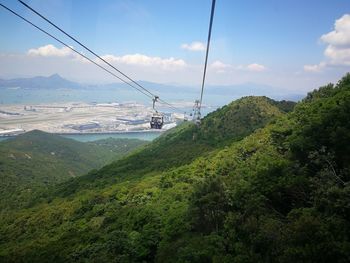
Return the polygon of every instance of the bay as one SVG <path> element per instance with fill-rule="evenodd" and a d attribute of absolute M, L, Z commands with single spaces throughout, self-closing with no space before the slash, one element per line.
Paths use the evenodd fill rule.
<path fill-rule="evenodd" d="M 64 137 L 72 139 L 82 142 L 86 142 L 93 141 L 110 138 L 121 139 L 125 138 L 126 139 L 138 139 L 142 140 L 151 141 L 158 137 L 163 133 L 161 132 L 123 132 L 121 133 L 100 134 L 74 134 L 60 135 Z"/>
<path fill-rule="evenodd" d="M 100 134 L 96 133 L 97 134 L 69 134 L 63 135 L 61 134 L 60 136 L 67 138 L 73 139 L 77 141 L 84 142 L 88 142 L 93 141 L 110 138 L 121 139 L 138 139 L 148 141 L 152 141 L 163 133 L 163 132 L 156 131 L 158 132 L 147 131 L 149 132 L 128 132 Z M 0 137 L 0 142 L 9 139 L 15 138 L 15 136 L 3 136 L 5 137 Z"/>

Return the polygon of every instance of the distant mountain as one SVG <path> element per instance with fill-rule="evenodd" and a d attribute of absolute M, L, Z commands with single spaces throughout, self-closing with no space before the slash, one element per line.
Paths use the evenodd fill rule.
<path fill-rule="evenodd" d="M 0 88 L 18 87 L 26 89 L 58 89 L 62 88 L 69 89 L 76 89 L 81 88 L 84 86 L 83 85 L 67 80 L 63 78 L 59 75 L 55 74 L 48 77 L 39 76 L 31 78 L 22 78 L 12 79 L 8 80 L 0 79 Z"/>
<path fill-rule="evenodd" d="M 306 94 L 290 92 L 284 90 L 273 86 L 255 83 L 241 83 L 243 84 L 227 85 L 206 85 L 205 90 L 206 94 L 211 95 L 219 95 L 226 96 L 230 99 L 234 98 L 238 98 L 246 96 L 265 96 L 277 100 L 287 100 L 298 101 L 302 99 Z M 167 92 L 171 93 L 192 94 L 198 94 L 200 91 L 200 86 L 194 87 L 196 86 L 173 85 L 156 83 L 145 81 L 139 81 L 143 86 L 152 90 L 160 93 Z"/>
<path fill-rule="evenodd" d="M 222 105 L 226 104 L 235 99 L 245 96 L 266 96 L 276 100 L 290 100 L 297 101 L 304 97 L 306 94 L 292 93 L 272 86 L 254 83 L 242 83 L 244 84 L 230 85 L 207 85 L 205 89 L 205 96 L 206 94 L 205 104 L 215 105 L 219 104 Z M 102 90 L 107 89 L 117 89 L 121 91 L 130 91 L 133 89 L 124 83 L 96 84 L 87 84 L 85 85 L 67 80 L 56 74 L 48 77 L 21 78 L 6 80 L 0 79 L 0 88 L 19 87 L 26 89 L 98 89 Z M 192 101 L 200 93 L 200 86 L 177 85 L 169 84 L 163 84 L 146 81 L 138 81 L 138 83 L 154 93 L 162 95 L 162 98 L 171 101 L 181 100 Z M 137 99 L 143 101 L 144 97 L 143 94 L 135 93 L 132 99 Z M 225 99 L 218 101 L 218 96 Z M 213 101 L 212 96 L 216 96 Z"/>
<path fill-rule="evenodd" d="M 99 168 L 111 161 L 116 160 L 138 147 L 147 143 L 146 142 L 134 139 L 130 140 L 126 139 L 110 139 L 86 143 L 79 142 L 74 140 L 36 130 L 35 130 L 5 141 L 0 143 L 0 209 L 4 207 L 11 206 L 15 203 L 20 203 L 25 202 L 34 191 L 62 182 L 70 178 L 80 176 L 92 169 Z"/>

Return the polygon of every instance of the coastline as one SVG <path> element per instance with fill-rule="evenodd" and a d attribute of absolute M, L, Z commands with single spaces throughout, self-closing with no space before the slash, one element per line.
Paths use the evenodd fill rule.
<path fill-rule="evenodd" d="M 112 138 L 128 138 L 133 139 L 133 138 L 142 140 L 151 141 L 161 135 L 161 134 L 167 130 L 139 130 L 135 131 L 117 131 L 109 132 L 87 132 L 81 133 L 77 132 L 73 133 L 50 133 L 56 135 L 68 138 L 83 142 L 93 141 L 101 139 Z M 0 136 L 0 142 L 16 138 L 19 134 L 15 134 L 17 135 L 12 135 Z"/>
<path fill-rule="evenodd" d="M 160 130 L 157 129 L 153 130 L 143 130 L 125 131 L 114 131 L 106 132 L 108 131 L 98 132 L 47 132 L 49 133 L 57 135 L 99 135 L 118 134 L 126 134 L 131 133 L 129 134 L 138 133 L 162 133 L 166 131 L 167 130 Z M 0 135 L 0 138 L 8 138 L 15 137 L 19 135 L 23 134 L 30 131 L 28 131 L 14 135 Z"/>
<path fill-rule="evenodd" d="M 117 134 L 126 134 L 131 133 L 129 134 L 146 133 L 162 133 L 166 131 L 167 130 L 138 130 L 136 131 L 120 131 L 102 132 L 78 132 L 56 133 L 56 132 L 51 134 L 60 135 L 100 135 Z"/>

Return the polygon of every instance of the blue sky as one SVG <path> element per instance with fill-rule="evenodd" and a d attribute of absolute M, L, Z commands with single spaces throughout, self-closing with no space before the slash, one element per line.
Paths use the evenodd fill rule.
<path fill-rule="evenodd" d="M 213 31 L 208 82 L 214 84 L 233 84 L 250 82 L 292 89 L 308 90 L 337 79 L 350 69 L 350 59 L 347 53 L 350 43 L 346 43 L 339 48 L 332 38 L 320 39 L 324 35 L 335 30 L 335 22 L 350 13 L 350 1 L 338 0 L 217 0 Z M 101 55 L 110 55 L 110 60 L 134 78 L 157 82 L 196 85 L 200 82 L 201 67 L 204 60 L 204 52 L 201 47 L 191 49 L 191 42 L 206 43 L 211 0 L 112 0 L 91 1 L 77 0 L 26 0 L 25 2 L 46 16 Z M 33 52 L 28 55 L 29 50 L 44 47 L 50 44 L 60 52 L 61 46 L 6 11 L 0 8 L 0 55 L 0 77 L 46 75 L 56 72 L 66 77 L 83 82 L 107 82 L 113 80 L 91 66 L 80 65 L 75 57 L 66 53 L 60 53 L 55 57 L 55 49 L 47 56 L 42 52 Z M 14 0 L 0 0 L 0 1 L 39 25 L 60 36 L 70 44 L 80 50 L 76 45 L 48 26 Z M 324 55 L 328 46 L 336 47 L 336 54 Z M 17 55 L 16 59 L 9 60 L 8 54 Z M 347 28 L 348 20 L 343 18 L 342 23 Z M 5 71 L 5 64 L 11 64 Z M 344 34 L 350 33 L 345 28 Z M 85 75 L 81 72 L 90 72 Z"/>

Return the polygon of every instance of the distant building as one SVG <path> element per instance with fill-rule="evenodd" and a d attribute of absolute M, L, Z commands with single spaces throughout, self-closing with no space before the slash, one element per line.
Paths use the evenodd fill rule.
<path fill-rule="evenodd" d="M 131 119 L 117 118 L 116 120 L 125 124 L 132 125 L 137 125 L 141 124 L 148 123 L 148 120 L 140 119 L 136 119 L 138 120 Z"/>
<path fill-rule="evenodd" d="M 24 106 L 24 110 L 26 111 L 30 111 L 34 112 L 37 110 L 31 106 Z"/>
<path fill-rule="evenodd" d="M 70 127 L 73 129 L 81 131 L 94 129 L 98 128 L 102 128 L 101 127 L 98 123 L 88 123 L 86 124 L 74 125 Z"/>
<path fill-rule="evenodd" d="M 6 130 L 0 130 L 0 135 L 1 137 L 6 136 L 15 136 L 21 134 L 25 132 L 25 130 L 21 129 L 10 129 Z"/>
<path fill-rule="evenodd" d="M 22 114 L 15 112 L 9 112 L 1 110 L 0 109 L 0 113 L 7 115 L 16 115 L 17 116 Z"/>

